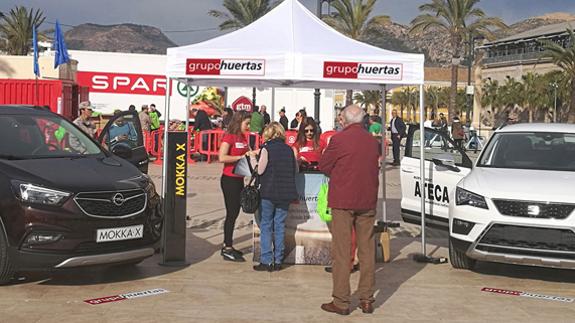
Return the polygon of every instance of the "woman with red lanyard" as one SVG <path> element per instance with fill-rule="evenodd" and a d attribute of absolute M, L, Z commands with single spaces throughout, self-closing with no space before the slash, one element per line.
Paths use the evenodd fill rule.
<path fill-rule="evenodd" d="M 292 148 L 297 159 L 300 164 L 316 165 L 318 164 L 322 154 L 327 145 L 323 140 L 320 140 L 320 135 L 318 127 L 313 118 L 307 117 L 302 123 L 299 129 L 296 141 Z"/>
<path fill-rule="evenodd" d="M 233 248 L 233 234 L 235 223 L 240 211 L 240 194 L 244 186 L 244 178 L 233 173 L 236 162 L 246 156 L 250 156 L 255 155 L 255 152 L 250 150 L 245 134 L 249 133 L 250 113 L 243 111 L 238 111 L 232 117 L 228 126 L 228 129 L 222 140 L 219 152 L 219 161 L 224 164 L 223 173 L 221 179 L 221 187 L 223 192 L 226 210 L 226 214 L 224 226 L 224 244 L 221 250 L 221 254 L 224 260 L 240 262 L 246 261 L 243 257 L 243 253 Z"/>

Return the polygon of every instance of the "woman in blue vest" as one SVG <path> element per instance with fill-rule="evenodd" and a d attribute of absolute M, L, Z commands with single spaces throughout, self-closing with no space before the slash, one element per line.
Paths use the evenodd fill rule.
<path fill-rule="evenodd" d="M 261 257 L 259 265 L 254 266 L 255 271 L 280 271 L 284 252 L 285 223 L 290 202 L 296 200 L 298 196 L 296 190 L 295 177 L 297 169 L 297 164 L 292 150 L 285 142 L 285 129 L 277 122 L 272 122 L 263 132 L 264 144 L 261 148 L 260 157 L 257 169 L 260 176 L 261 214 L 260 229 L 261 233 L 260 237 Z M 255 163 L 254 156 L 251 163 Z M 272 247 L 272 235 L 274 239 Z"/>

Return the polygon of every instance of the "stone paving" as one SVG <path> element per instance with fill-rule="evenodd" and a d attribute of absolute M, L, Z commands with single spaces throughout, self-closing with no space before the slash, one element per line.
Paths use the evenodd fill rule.
<path fill-rule="evenodd" d="M 351 322 L 356 321 L 379 322 L 383 321 L 396 322 L 575 322 L 575 303 L 555 301 L 482 292 L 482 288 L 487 287 L 575 298 L 575 276 L 572 271 L 480 263 L 475 271 L 454 270 L 449 264 L 437 265 L 425 265 L 411 261 L 411 255 L 419 251 L 421 247 L 418 241 L 419 230 L 417 226 L 401 223 L 401 227 L 392 231 L 392 262 L 377 265 L 376 312 L 368 316 L 356 309 L 348 318 L 322 312 L 319 305 L 330 300 L 331 278 L 320 266 L 291 266 L 280 272 L 268 273 L 253 272 L 251 261 L 244 263 L 223 262 L 219 255 L 225 211 L 219 186 L 220 164 L 193 164 L 189 170 L 188 217 L 187 253 L 190 266 L 183 268 L 158 267 L 159 255 L 152 257 L 136 267 L 72 270 L 52 274 L 24 273 L 24 278 L 12 285 L 0 287 L 0 322 L 266 322 Z M 400 221 L 399 210 L 400 192 L 398 168 L 389 168 L 387 174 L 388 204 L 391 220 Z M 247 253 L 246 259 L 251 259 L 251 217 L 243 213 L 238 220 L 235 238 L 237 247 Z M 85 304 L 84 300 L 159 288 L 166 289 L 167 293 L 97 305 Z M 435 230 L 429 230 L 428 251 L 436 256 L 448 256 L 446 234 Z M 161 169 L 152 165 L 151 174 L 159 183 Z M 353 274 L 352 287 L 357 284 L 358 274 Z"/>

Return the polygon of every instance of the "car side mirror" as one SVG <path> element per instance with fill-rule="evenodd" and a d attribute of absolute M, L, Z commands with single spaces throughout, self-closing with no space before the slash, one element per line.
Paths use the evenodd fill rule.
<path fill-rule="evenodd" d="M 443 167 L 451 171 L 456 172 L 460 172 L 461 170 L 456 166 L 454 161 L 453 159 L 445 158 L 433 158 L 432 160 L 435 165 L 438 166 Z"/>
<path fill-rule="evenodd" d="M 132 157 L 132 149 L 128 146 L 120 144 L 118 144 L 113 147 L 111 151 L 113 154 L 119 157 L 124 159 L 128 159 Z"/>

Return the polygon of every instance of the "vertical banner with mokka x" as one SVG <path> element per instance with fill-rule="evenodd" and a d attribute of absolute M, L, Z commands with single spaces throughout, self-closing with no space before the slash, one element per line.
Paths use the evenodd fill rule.
<path fill-rule="evenodd" d="M 163 244 L 162 265 L 171 265 L 175 266 L 184 265 L 186 261 L 186 209 L 187 187 L 187 143 L 186 132 L 168 132 L 167 178 L 165 191 L 164 212 L 165 216 L 163 240 Z"/>

